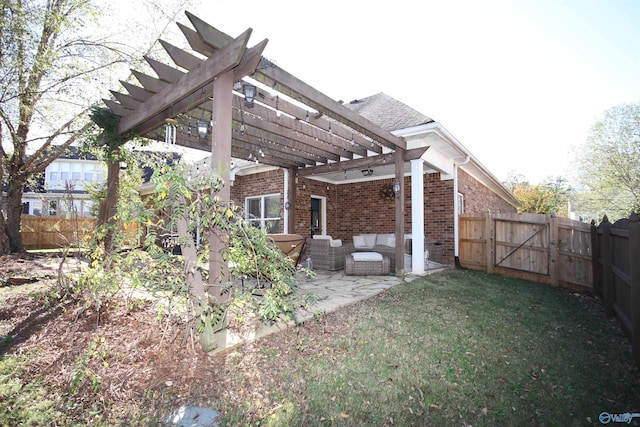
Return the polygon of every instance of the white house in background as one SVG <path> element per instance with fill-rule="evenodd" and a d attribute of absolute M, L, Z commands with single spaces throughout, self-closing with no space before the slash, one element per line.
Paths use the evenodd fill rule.
<path fill-rule="evenodd" d="M 54 215 L 62 215 L 73 212 L 80 216 L 90 217 L 93 204 L 89 197 L 87 186 L 100 183 L 106 181 L 106 165 L 90 154 L 80 154 L 78 147 L 70 147 L 69 151 L 52 162 L 46 169 L 43 176 L 38 180 L 37 184 L 26 188 L 23 194 L 23 214 L 39 216 Z"/>

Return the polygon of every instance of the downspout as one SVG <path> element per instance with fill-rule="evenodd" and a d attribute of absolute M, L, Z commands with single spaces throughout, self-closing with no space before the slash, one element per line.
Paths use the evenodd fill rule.
<path fill-rule="evenodd" d="M 467 155 L 465 159 L 462 163 L 454 163 L 454 184 L 453 188 L 454 204 L 454 256 L 455 264 L 456 268 L 462 268 L 460 264 L 459 257 L 459 218 L 458 220 L 459 212 L 458 183 L 458 168 L 470 162 L 471 156 Z"/>

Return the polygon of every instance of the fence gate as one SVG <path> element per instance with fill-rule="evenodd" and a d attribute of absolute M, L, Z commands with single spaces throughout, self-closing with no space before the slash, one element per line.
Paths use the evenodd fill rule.
<path fill-rule="evenodd" d="M 494 218 L 494 249 L 494 267 L 499 267 L 545 275 L 550 275 L 550 231 L 549 224 L 545 222 L 516 221 L 504 218 Z"/>
<path fill-rule="evenodd" d="M 588 291 L 592 289 L 591 225 L 568 219 L 532 214 L 510 214 L 466 213 L 460 216 L 459 237 L 460 261 L 463 266 L 549 284 L 563 286 L 573 290 Z"/>

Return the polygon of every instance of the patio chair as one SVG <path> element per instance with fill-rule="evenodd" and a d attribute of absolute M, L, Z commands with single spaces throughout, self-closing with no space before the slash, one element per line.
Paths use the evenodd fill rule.
<path fill-rule="evenodd" d="M 314 235 L 309 245 L 309 255 L 313 263 L 313 267 L 320 270 L 336 271 L 344 268 L 345 255 L 353 251 L 353 243 L 344 243 L 338 239 L 332 239 L 331 236 L 321 235 Z"/>

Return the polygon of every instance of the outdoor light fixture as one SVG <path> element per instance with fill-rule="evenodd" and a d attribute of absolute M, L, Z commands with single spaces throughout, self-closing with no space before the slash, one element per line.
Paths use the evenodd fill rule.
<path fill-rule="evenodd" d="M 177 127 L 178 121 L 172 118 L 166 118 L 165 121 L 165 143 L 172 145 L 176 143 Z"/>
<path fill-rule="evenodd" d="M 197 127 L 198 135 L 200 139 L 204 139 L 207 135 L 209 130 L 209 122 L 207 122 L 207 121 L 202 119 L 197 121 Z"/>
<path fill-rule="evenodd" d="M 245 98 L 245 106 L 252 109 L 257 90 L 256 86 L 249 84 L 244 83 L 242 86 L 243 93 Z"/>
<path fill-rule="evenodd" d="M 197 122 L 197 132 L 200 139 L 205 139 L 209 131 L 210 122 L 213 120 L 207 121 L 205 118 L 205 113 L 206 111 L 203 106 L 201 117 Z"/>
<path fill-rule="evenodd" d="M 399 193 L 401 188 L 400 187 L 400 182 L 397 180 L 396 180 L 393 185 L 393 190 L 395 194 L 397 194 Z"/>
<path fill-rule="evenodd" d="M 370 176 L 372 175 L 374 171 L 369 166 L 369 168 L 361 170 L 363 176 Z"/>

